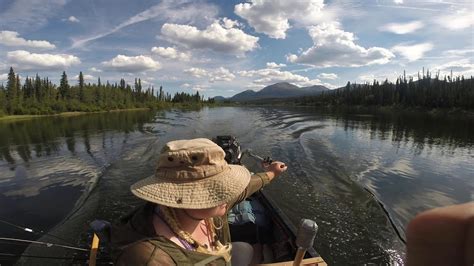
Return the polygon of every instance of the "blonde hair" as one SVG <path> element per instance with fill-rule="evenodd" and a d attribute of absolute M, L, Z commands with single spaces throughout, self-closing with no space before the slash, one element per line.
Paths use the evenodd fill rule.
<path fill-rule="evenodd" d="M 176 212 L 174 208 L 169 207 L 160 205 L 160 210 L 162 214 L 164 219 L 174 233 L 180 238 L 184 240 L 193 246 L 199 252 L 218 256 L 222 256 L 226 261 L 230 261 L 230 257 L 231 245 L 229 244 L 225 245 L 221 244 L 217 237 L 215 230 L 213 218 L 209 218 L 205 219 L 205 222 L 208 233 L 211 235 L 211 246 L 212 251 L 208 250 L 206 246 L 202 244 L 195 240 L 189 232 L 182 230 L 179 221 L 176 216 Z"/>

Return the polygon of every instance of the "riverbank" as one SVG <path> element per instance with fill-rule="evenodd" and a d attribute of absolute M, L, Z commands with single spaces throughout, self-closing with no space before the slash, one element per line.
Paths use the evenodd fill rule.
<path fill-rule="evenodd" d="M 0 117 L 0 122 L 6 121 L 4 122 L 27 120 L 44 117 L 55 117 L 53 116 L 64 117 L 77 116 L 81 115 L 99 113 L 117 112 L 132 111 L 141 111 L 152 110 L 149 108 L 130 108 L 126 109 L 117 109 L 104 111 L 86 112 L 64 112 L 56 114 L 40 115 L 11 115 Z"/>

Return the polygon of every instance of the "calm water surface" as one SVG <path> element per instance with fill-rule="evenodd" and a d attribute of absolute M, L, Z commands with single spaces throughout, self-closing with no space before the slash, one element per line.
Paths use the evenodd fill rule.
<path fill-rule="evenodd" d="M 154 166 L 161 147 L 169 140 L 230 134 L 237 136 L 244 148 L 251 148 L 257 153 L 287 162 L 290 170 L 266 187 L 265 191 L 296 224 L 301 217 L 315 219 L 320 227 L 315 247 L 328 262 L 336 265 L 401 262 L 404 252 L 404 229 L 408 222 L 416 213 L 429 208 L 474 200 L 474 120 L 465 118 L 435 118 L 424 115 L 366 115 L 322 113 L 311 109 L 221 107 L 189 111 L 175 110 L 154 112 L 142 111 L 87 115 L 75 117 L 55 117 L 13 122 L 0 122 L 0 220 L 36 229 L 37 234 L 27 233 L 4 223 L 0 223 L 0 237 L 12 237 L 83 246 L 87 246 L 90 236 L 87 223 L 97 218 L 114 220 L 141 203 L 128 192 L 130 184 L 153 173 Z M 80 252 L 73 253 L 54 247 L 15 245 L 0 242 L 0 253 L 49 256 L 70 258 L 74 256 L 77 261 L 22 258 L 19 262 L 25 264 L 82 264 L 87 255 Z M 259 171 L 257 163 L 247 158 L 246 165 L 254 171 Z M 0 264 L 4 265 L 14 262 L 0 257 Z"/>

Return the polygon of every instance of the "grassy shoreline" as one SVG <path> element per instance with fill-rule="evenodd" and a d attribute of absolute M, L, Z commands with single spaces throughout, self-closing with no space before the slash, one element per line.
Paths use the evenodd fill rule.
<path fill-rule="evenodd" d="M 84 112 L 80 111 L 74 112 L 64 112 L 56 114 L 36 115 L 9 115 L 1 117 L 0 118 L 0 122 L 7 121 L 18 121 L 27 120 L 44 117 L 66 117 L 84 115 L 88 114 L 103 113 L 113 112 L 134 111 L 141 111 L 150 110 L 150 108 L 143 107 L 145 108 L 136 108 L 120 109 L 116 109 L 104 111 Z"/>

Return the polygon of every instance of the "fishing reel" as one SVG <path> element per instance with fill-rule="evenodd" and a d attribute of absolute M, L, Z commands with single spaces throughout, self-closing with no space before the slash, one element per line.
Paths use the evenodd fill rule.
<path fill-rule="evenodd" d="M 212 140 L 223 149 L 225 153 L 225 160 L 230 164 L 236 164 L 240 165 L 241 163 L 242 154 L 241 149 L 240 143 L 238 142 L 234 136 L 227 135 L 221 135 L 223 136 L 218 136 Z"/>

